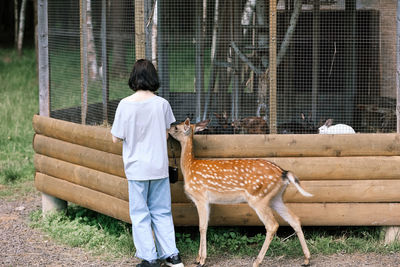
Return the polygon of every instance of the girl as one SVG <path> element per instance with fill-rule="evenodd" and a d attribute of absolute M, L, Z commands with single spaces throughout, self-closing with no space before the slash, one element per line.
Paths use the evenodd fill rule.
<path fill-rule="evenodd" d="M 132 222 L 132 233 L 137 257 L 143 260 L 137 267 L 156 267 L 160 266 L 159 260 L 164 260 L 168 266 L 183 267 L 176 245 L 174 228 L 171 211 L 171 203 L 170 188 L 168 176 L 167 133 L 171 123 L 176 121 L 168 101 L 154 94 L 160 85 L 159 79 L 156 71 L 151 61 L 140 59 L 134 65 L 128 83 L 130 88 L 136 93 L 121 100 L 117 108 L 111 132 L 114 142 L 123 141 L 123 158 L 125 174 L 128 180 L 130 217 Z M 154 230 L 154 240 L 152 232 Z"/>

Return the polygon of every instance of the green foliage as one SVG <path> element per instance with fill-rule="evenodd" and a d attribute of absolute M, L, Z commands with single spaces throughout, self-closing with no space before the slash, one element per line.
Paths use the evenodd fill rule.
<path fill-rule="evenodd" d="M 134 250 L 130 228 L 130 225 L 115 219 L 75 205 L 71 205 L 66 212 L 58 212 L 52 213 L 43 217 L 40 211 L 33 212 L 31 215 L 31 226 L 42 230 L 58 241 L 73 247 L 81 247 L 90 250 L 93 255 L 101 255 L 104 257 L 114 257 L 133 256 Z"/>
<path fill-rule="evenodd" d="M 384 245 L 381 241 L 381 227 L 305 227 L 304 231 L 309 248 L 312 255 L 326 255 L 338 253 L 353 253 L 357 252 L 364 253 L 370 252 L 381 253 L 399 252 L 400 248 L 400 243 L 394 243 L 390 245 Z M 234 257 L 257 256 L 265 239 L 265 230 L 261 227 L 244 227 L 240 228 L 224 227 L 209 227 L 207 235 L 207 245 L 208 255 L 214 257 L 224 255 L 228 257 Z M 302 257 L 303 253 L 300 244 L 296 235 L 290 227 L 281 227 L 271 243 L 266 255 L 270 257 Z M 178 228 L 177 233 L 177 245 L 183 254 L 190 255 L 196 255 L 199 247 L 199 236 L 197 228 Z"/>
<path fill-rule="evenodd" d="M 0 107 L 1 120 L 0 129 L 0 184 L 7 184 L 22 181 L 32 180 L 34 175 L 33 160 L 32 137 L 34 133 L 32 127 L 31 119 L 38 109 L 38 89 L 36 75 L 36 71 L 35 50 L 26 48 L 22 57 L 18 57 L 16 53 L 13 49 L 0 49 L 0 92 L 1 96 Z"/>

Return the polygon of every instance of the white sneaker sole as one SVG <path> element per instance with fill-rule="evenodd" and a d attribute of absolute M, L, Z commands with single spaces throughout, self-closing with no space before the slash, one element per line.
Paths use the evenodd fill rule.
<path fill-rule="evenodd" d="M 184 264 L 183 263 L 175 264 L 170 263 L 166 262 L 165 263 L 166 265 L 172 267 L 184 267 Z"/>

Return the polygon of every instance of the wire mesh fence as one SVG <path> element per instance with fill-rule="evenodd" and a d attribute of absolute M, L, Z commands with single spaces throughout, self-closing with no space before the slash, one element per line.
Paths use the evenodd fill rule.
<path fill-rule="evenodd" d="M 139 44 L 145 48 L 145 55 L 156 65 L 161 81 L 159 95 L 169 100 L 178 122 L 189 116 L 193 122 L 211 118 L 208 134 L 266 134 L 271 132 L 271 118 L 276 116 L 276 131 L 280 134 L 319 133 L 318 128 L 324 125 L 328 133 L 359 133 L 396 132 L 396 1 L 382 0 L 375 1 L 359 0 L 281 0 L 271 7 L 269 1 L 255 0 L 203 0 L 189 1 L 167 0 L 162 1 L 148 0 L 141 1 L 115 0 L 48 0 L 49 59 L 51 117 L 88 124 L 112 123 L 116 107 L 120 99 L 132 93 L 127 83 Z M 134 41 L 138 36 L 135 16 L 143 16 L 145 38 L 142 44 Z M 276 72 L 271 67 L 271 46 L 276 43 Z M 271 22 L 271 13 L 276 10 L 276 25 Z M 144 14 L 138 11 L 138 3 L 144 3 Z M 276 86 L 270 83 L 272 74 L 276 79 Z"/>

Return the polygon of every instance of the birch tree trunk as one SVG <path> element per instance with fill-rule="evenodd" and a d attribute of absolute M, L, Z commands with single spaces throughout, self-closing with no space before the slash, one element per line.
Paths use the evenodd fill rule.
<path fill-rule="evenodd" d="M 19 22 L 18 13 L 18 0 L 14 0 L 14 31 L 14 44 L 16 49 L 18 46 L 18 20 Z"/>
<path fill-rule="evenodd" d="M 158 23 L 158 1 L 156 0 L 154 4 L 154 8 L 152 20 L 153 24 L 152 25 L 152 34 L 151 38 L 152 42 L 151 49 L 152 47 L 152 62 L 155 67 L 158 68 L 157 55 L 157 45 Z"/>
<path fill-rule="evenodd" d="M 20 12 L 19 19 L 18 39 L 18 46 L 17 44 L 18 55 L 21 56 L 22 54 L 23 37 L 25 25 L 25 13 L 27 0 L 22 0 Z"/>
<path fill-rule="evenodd" d="M 246 4 L 245 5 L 244 10 L 242 15 L 241 24 L 245 26 L 249 26 L 253 16 L 256 4 L 256 0 L 247 0 Z M 248 30 L 246 27 L 244 30 L 244 35 L 246 35 Z"/>
<path fill-rule="evenodd" d="M 95 80 L 97 76 L 98 72 L 98 67 L 97 63 L 95 45 L 93 31 L 92 19 L 91 10 L 91 0 L 87 0 L 87 31 L 88 46 L 87 50 L 88 56 L 88 61 L 89 77 L 91 80 Z"/>

